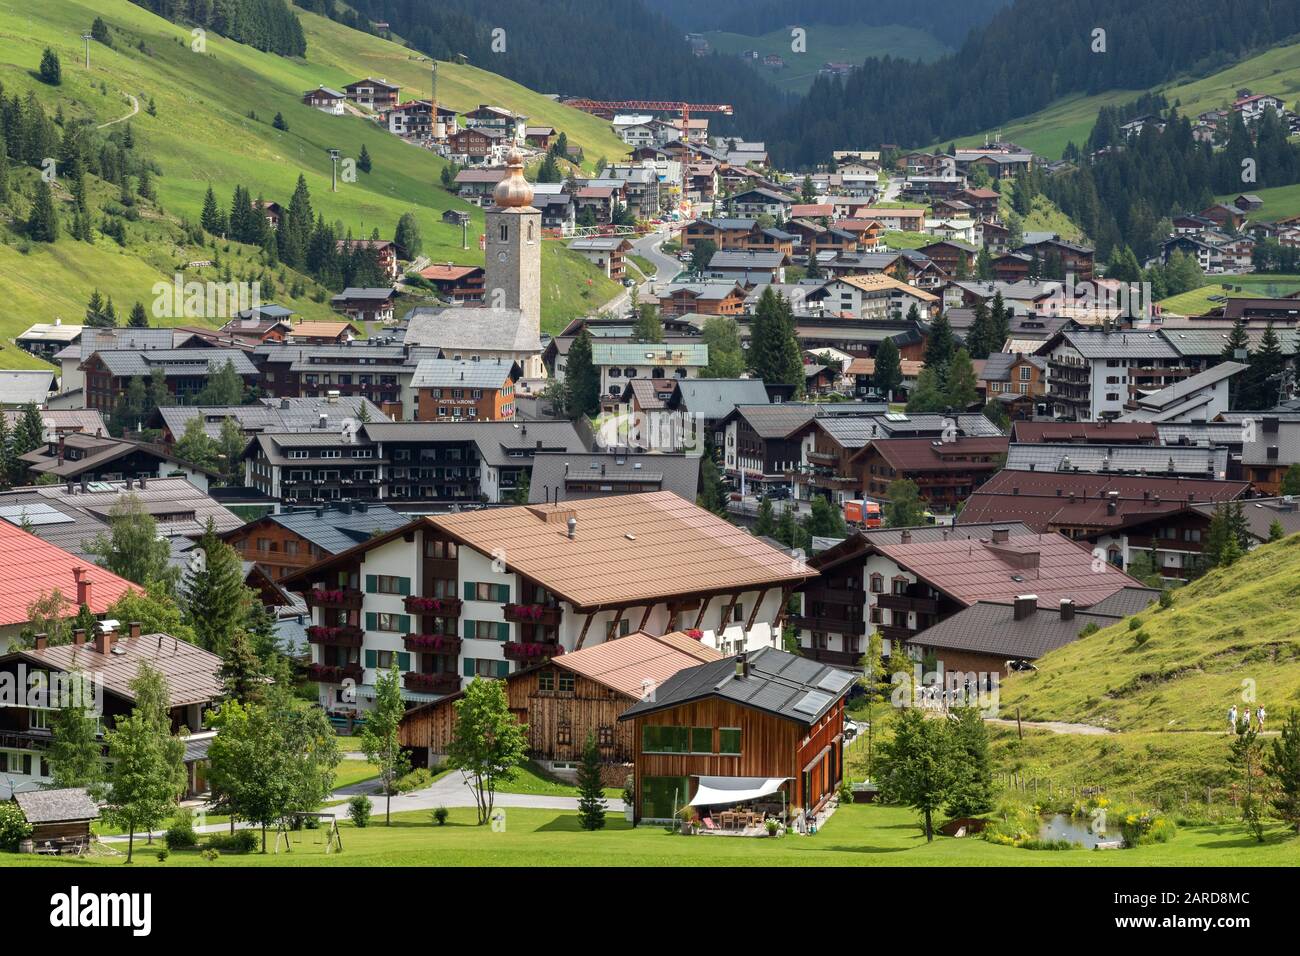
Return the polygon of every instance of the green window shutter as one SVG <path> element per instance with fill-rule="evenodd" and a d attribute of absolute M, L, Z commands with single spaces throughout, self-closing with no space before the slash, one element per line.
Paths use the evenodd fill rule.
<path fill-rule="evenodd" d="M 366 593 L 377 593 L 377 576 L 372 574 L 365 575 L 366 587 Z"/>
<path fill-rule="evenodd" d="M 372 669 L 377 667 L 377 651 L 373 649 L 365 649 L 365 666 Z"/>
<path fill-rule="evenodd" d="M 401 596 L 409 596 L 411 592 L 411 581 L 409 577 L 399 577 L 399 592 Z"/>
<path fill-rule="evenodd" d="M 471 678 L 475 676 L 475 671 L 476 663 L 475 659 L 469 658 L 465 658 L 463 661 L 463 676 Z"/>
<path fill-rule="evenodd" d="M 375 612 L 366 612 L 365 619 L 366 617 L 366 630 L 377 630 L 377 616 Z"/>
<path fill-rule="evenodd" d="M 463 635 L 465 639 L 472 639 L 475 635 L 475 622 L 467 619 L 463 621 Z"/>
<path fill-rule="evenodd" d="M 399 626 L 398 630 L 402 633 L 411 633 L 411 616 L 404 614 L 398 616 Z"/>
<path fill-rule="evenodd" d="M 464 584 L 464 601 L 475 600 L 475 590 L 473 582 L 466 581 Z"/>
<path fill-rule="evenodd" d="M 505 642 L 509 640 L 509 633 L 510 627 L 507 622 L 499 622 L 497 626 L 498 636 L 498 640 Z"/>
<path fill-rule="evenodd" d="M 498 592 L 497 600 L 501 603 L 508 603 L 510 600 L 510 590 L 509 585 L 503 584 L 498 586 L 497 590 Z"/>
<path fill-rule="evenodd" d="M 510 661 L 501 661 L 496 663 L 497 677 L 503 678 L 507 677 L 510 671 Z"/>
<path fill-rule="evenodd" d="M 397 657 L 399 670 L 405 672 L 410 670 L 410 654 L 407 652 L 398 652 Z"/>

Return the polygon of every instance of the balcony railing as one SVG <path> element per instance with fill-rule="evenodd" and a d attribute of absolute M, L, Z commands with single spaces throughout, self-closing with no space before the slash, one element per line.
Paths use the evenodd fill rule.
<path fill-rule="evenodd" d="M 407 670 L 404 674 L 404 687 L 409 690 L 429 693 L 444 694 L 456 693 L 460 690 L 461 680 L 456 673 L 421 673 Z"/>
<path fill-rule="evenodd" d="M 523 623 L 539 623 L 545 625 L 552 626 L 560 624 L 561 612 L 559 607 L 536 604 L 505 604 L 503 608 L 504 616 L 507 621 Z"/>
<path fill-rule="evenodd" d="M 528 661 L 533 660 L 539 661 L 546 658 L 563 654 L 563 647 L 557 642 L 506 642 L 503 651 L 505 657 L 510 660 Z"/>
<path fill-rule="evenodd" d="M 930 614 L 937 613 L 937 599 L 891 594 L 879 594 L 876 600 L 877 606 L 884 609 Z"/>
<path fill-rule="evenodd" d="M 332 626 L 326 625 L 311 625 L 306 630 L 308 641 L 315 644 L 349 647 L 361 647 L 364 633 L 360 627 L 349 625 Z"/>
<path fill-rule="evenodd" d="M 308 676 L 310 680 L 325 683 L 340 683 L 343 679 L 361 680 L 364 672 L 362 667 L 358 662 L 345 665 L 332 665 L 316 663 L 310 663 L 308 667 Z"/>
<path fill-rule="evenodd" d="M 329 589 L 314 588 L 306 592 L 305 597 L 308 607 L 316 607 L 342 609 L 360 609 L 363 601 L 363 593 L 358 589 L 351 588 Z"/>
<path fill-rule="evenodd" d="M 853 635 L 863 635 L 866 631 L 866 625 L 864 620 L 819 616 L 793 616 L 791 622 L 795 628 L 814 631 Z"/>
<path fill-rule="evenodd" d="M 409 596 L 404 599 L 404 609 L 410 613 L 417 614 L 427 614 L 442 617 L 460 617 L 463 602 L 459 598 L 449 597 L 431 597 Z"/>
<path fill-rule="evenodd" d="M 857 668 L 863 656 L 859 653 L 813 648 L 801 648 L 799 653 L 809 659 L 843 668 Z"/>
<path fill-rule="evenodd" d="M 406 650 L 416 652 L 447 654 L 458 654 L 462 643 L 462 639 L 453 634 L 423 633 L 408 633 L 403 636 L 403 643 Z"/>

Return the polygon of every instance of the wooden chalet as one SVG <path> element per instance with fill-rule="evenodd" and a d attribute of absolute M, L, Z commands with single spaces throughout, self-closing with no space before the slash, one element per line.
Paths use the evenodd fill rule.
<path fill-rule="evenodd" d="M 687 804 L 704 816 L 736 806 L 789 819 L 797 809 L 814 815 L 832 799 L 843 776 L 844 702 L 855 680 L 851 673 L 770 647 L 681 670 L 619 717 L 633 726 L 635 821 L 669 821 Z"/>
<path fill-rule="evenodd" d="M 565 772 L 578 766 L 588 733 L 595 739 L 600 752 L 608 786 L 623 786 L 635 753 L 632 725 L 618 720 L 621 713 L 681 669 L 723 659 L 721 654 L 682 630 L 659 636 L 638 632 L 547 660 L 511 674 L 506 680 L 510 710 L 526 728 L 529 755 L 552 771 Z M 411 709 L 403 719 L 400 731 L 401 745 L 411 749 L 416 763 L 435 767 L 448 751 L 455 727 L 455 704 L 464 694 L 460 692 Z"/>

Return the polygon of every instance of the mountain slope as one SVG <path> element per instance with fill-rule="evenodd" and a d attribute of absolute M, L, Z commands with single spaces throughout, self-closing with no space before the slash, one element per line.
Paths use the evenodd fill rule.
<path fill-rule="evenodd" d="M 1048 720 L 1092 724 L 1123 731 L 1201 731 L 1226 729 L 1226 713 L 1233 702 L 1242 707 L 1242 693 L 1249 689 L 1277 720 L 1290 707 L 1300 707 L 1300 535 L 1292 535 L 1279 542 L 1260 547 L 1229 568 L 1215 571 L 1177 591 L 1171 609 L 1151 608 L 1129 620 L 1073 642 L 1037 661 L 1038 672 L 1009 678 L 1001 690 L 1002 713 L 1019 711 L 1024 720 Z"/>
<path fill-rule="evenodd" d="M 124 0 L 61 0 L 35 10 L 22 0 L 0 0 L 0 78 L 9 97 L 34 90 L 49 116 L 61 109 L 67 123 L 86 118 L 97 126 L 122 117 L 132 109 L 126 97 L 137 96 L 141 109 L 129 122 L 137 146 L 160 170 L 153 180 L 163 214 L 153 211 L 132 228 L 127 249 L 100 235 L 92 246 L 63 235 L 57 244 L 23 243 L 12 230 L 0 247 L 0 294 L 8 307 L 0 315 L 0 335 L 8 339 L 34 321 L 78 321 L 92 287 L 113 295 L 120 317 L 133 301 L 151 302 L 153 285 L 190 261 L 211 258 L 214 249 L 192 246 L 177 226 L 178 216 L 197 221 L 209 183 L 225 207 L 235 184 L 246 185 L 252 196 L 287 203 L 299 174 L 305 175 L 316 210 L 362 237 L 375 228 L 390 238 L 400 215 L 411 210 L 419 221 L 426 257 L 468 263 L 483 261 L 473 239 L 482 229 L 482 211 L 461 202 L 437 184 L 445 162 L 355 116 L 332 117 L 300 104 L 301 92 L 322 83 L 336 86 L 391 64 L 390 79 L 428 75 L 400 45 L 351 31 L 324 18 L 299 11 L 308 43 L 306 59 L 286 59 L 208 33 L 205 52 L 191 51 L 189 29 L 167 22 Z M 448 66 L 445 100 L 460 108 L 488 99 L 557 126 L 586 148 L 592 161 L 623 146 L 599 122 L 491 74 Z M 581 258 L 549 242 L 544 251 L 544 277 L 565 279 L 545 284 L 544 323 L 549 329 L 617 294 L 617 287 Z M 373 167 L 331 193 L 329 147 L 353 159 L 365 145 Z M 92 44 L 90 71 L 85 70 L 80 36 L 98 14 L 110 24 L 116 48 Z M 51 88 L 36 81 L 32 73 L 46 45 L 59 53 L 63 66 L 63 85 Z M 440 215 L 449 208 L 471 213 L 471 249 L 461 250 L 461 229 L 443 223 Z M 307 296 L 288 303 L 306 314 L 328 315 L 328 306 Z M 236 260 L 247 252 L 245 269 L 256 273 L 256 251 L 232 246 L 217 251 Z M 10 178 L 30 195 L 33 171 L 13 168 Z M 8 218 L 24 217 L 30 200 L 18 198 Z M 280 111 L 289 130 L 275 130 L 270 121 Z M 212 278 L 192 269 L 187 278 Z"/>

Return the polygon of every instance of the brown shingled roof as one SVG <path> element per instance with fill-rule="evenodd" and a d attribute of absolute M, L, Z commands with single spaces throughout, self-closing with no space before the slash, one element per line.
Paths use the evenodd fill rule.
<path fill-rule="evenodd" d="M 871 445 L 891 467 L 899 471 L 913 472 L 922 471 L 968 470 L 975 464 L 979 464 L 978 458 L 1006 455 L 1009 440 L 1005 437 L 960 437 L 953 441 L 943 441 L 925 438 L 915 439 L 896 438 L 874 440 Z"/>
<path fill-rule="evenodd" d="M 553 658 L 552 664 L 586 677 L 624 695 L 639 699 L 644 695 L 647 680 L 654 686 L 686 667 L 722 659 L 723 655 L 683 632 L 678 631 L 659 636 L 637 632 Z"/>

